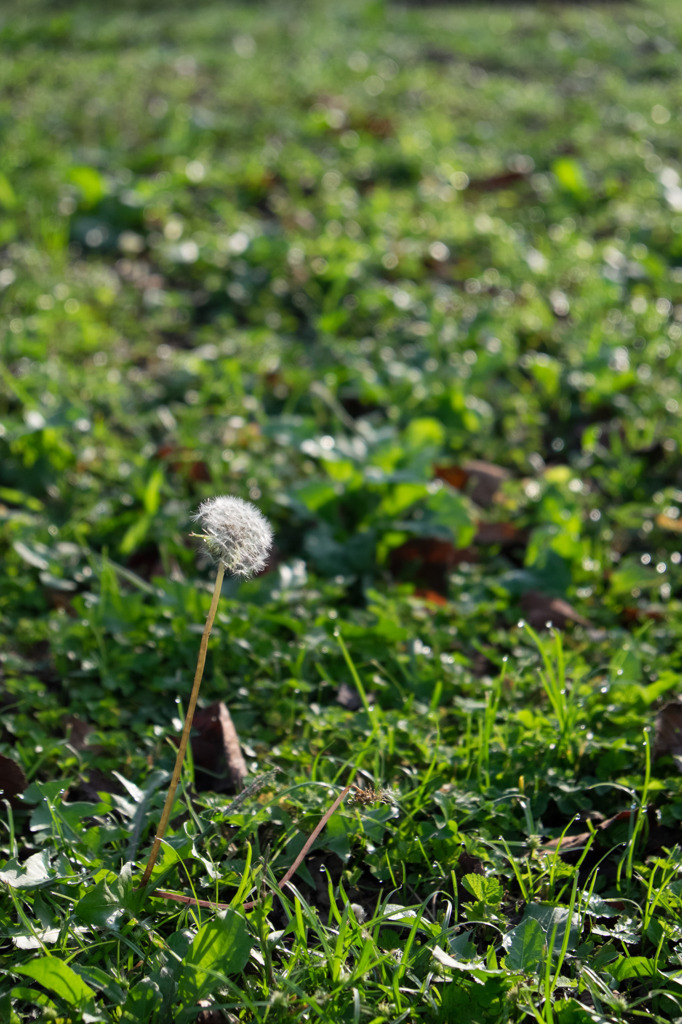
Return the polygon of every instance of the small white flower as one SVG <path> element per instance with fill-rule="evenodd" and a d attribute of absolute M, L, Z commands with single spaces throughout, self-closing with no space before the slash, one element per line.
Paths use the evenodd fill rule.
<path fill-rule="evenodd" d="M 222 563 L 227 571 L 235 575 L 248 578 L 262 571 L 266 564 L 273 540 L 273 531 L 267 518 L 252 504 L 237 497 L 223 496 L 203 501 L 193 518 L 200 524 L 206 546 L 211 555 Z"/>

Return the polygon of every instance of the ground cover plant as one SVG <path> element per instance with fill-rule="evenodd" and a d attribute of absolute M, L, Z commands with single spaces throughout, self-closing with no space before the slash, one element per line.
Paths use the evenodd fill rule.
<path fill-rule="evenodd" d="M 34 0 L 0 12 L 0 291 L 0 448 L 1 641 L 0 1020 L 123 1021 L 541 1022 L 547 1024 L 682 1019 L 682 818 L 680 678 L 682 215 L 679 144 L 681 9 L 673 0 L 628 5 L 405 5 L 355 0 L 338 4 L 57 4 Z M 215 620 L 188 762 L 150 886 L 139 888 L 171 775 L 215 575 L 191 533 L 199 503 L 223 494 L 252 501 L 273 524 L 276 544 L 264 574 L 225 581 Z M 241 768 L 223 751 L 229 723 L 241 741 Z"/>

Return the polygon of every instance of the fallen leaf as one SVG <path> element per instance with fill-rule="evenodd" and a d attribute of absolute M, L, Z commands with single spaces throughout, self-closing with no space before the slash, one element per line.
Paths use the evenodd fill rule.
<path fill-rule="evenodd" d="M 210 472 L 205 461 L 197 459 L 195 454 L 191 449 L 178 446 L 172 443 L 160 445 L 156 452 L 156 456 L 159 460 L 168 462 L 172 471 L 185 476 L 189 479 L 196 482 L 206 482 L 210 480 Z"/>
<path fill-rule="evenodd" d="M 80 752 L 87 746 L 88 736 L 92 733 L 94 728 L 92 725 L 75 715 L 68 715 L 64 720 L 64 724 L 68 731 L 68 744 L 75 750 Z"/>
<path fill-rule="evenodd" d="M 516 171 L 509 170 L 486 178 L 474 179 L 469 182 L 468 188 L 472 190 L 484 192 L 493 191 L 504 189 L 516 184 L 527 179 L 530 172 Z"/>
<path fill-rule="evenodd" d="M 659 528 L 676 532 L 682 532 L 682 518 L 673 518 L 662 513 L 656 515 L 655 522 Z"/>
<path fill-rule="evenodd" d="M 595 826 L 593 831 L 589 831 L 571 836 L 561 836 L 548 842 L 542 846 L 542 851 L 557 851 L 561 853 L 567 853 L 583 848 L 593 834 L 598 835 L 595 841 L 599 842 L 602 834 L 607 832 L 617 823 L 629 821 L 632 815 L 640 813 L 629 809 L 619 812 Z"/>
<path fill-rule="evenodd" d="M 655 735 L 652 754 L 654 760 L 667 755 L 671 756 L 675 762 L 677 769 L 682 772 L 682 701 L 676 700 L 668 703 L 659 711 L 655 723 Z"/>
<path fill-rule="evenodd" d="M 460 490 L 464 488 L 469 478 L 469 476 L 461 466 L 454 465 L 452 466 L 436 466 L 434 470 L 435 477 L 444 481 L 454 488 Z"/>
<path fill-rule="evenodd" d="M 643 620 L 664 621 L 666 617 L 664 612 L 660 609 L 653 607 L 647 607 L 629 606 L 622 609 L 621 616 L 625 623 L 630 624 L 636 623 Z"/>
<path fill-rule="evenodd" d="M 10 758 L 4 755 L 0 755 L 0 796 L 8 799 L 11 803 L 15 803 L 18 795 L 24 792 L 28 784 L 27 779 L 22 767 L 16 762 Z"/>
<path fill-rule="evenodd" d="M 511 477 L 509 471 L 495 464 L 486 462 L 482 460 L 471 460 L 460 466 L 436 466 L 434 470 L 435 477 L 443 480 L 458 490 L 466 489 L 473 502 L 483 508 L 490 507 L 494 502 L 503 482 Z"/>
<path fill-rule="evenodd" d="M 348 126 L 357 131 L 364 131 L 377 138 L 386 138 L 395 135 L 395 127 L 393 122 L 388 118 L 374 114 L 364 117 L 351 118 Z"/>
<path fill-rule="evenodd" d="M 414 595 L 429 603 L 435 604 L 441 606 L 447 606 L 449 600 L 437 592 L 426 588 L 416 587 L 414 593 Z"/>
<path fill-rule="evenodd" d="M 238 736 L 226 705 L 222 702 L 215 702 L 206 708 L 197 710 L 194 716 L 192 742 L 192 753 L 196 770 L 197 790 L 211 790 L 215 792 L 239 792 L 243 787 L 243 783 L 248 772 L 241 750 Z"/>
<path fill-rule="evenodd" d="M 357 689 L 345 682 L 342 682 L 337 691 L 336 702 L 347 710 L 354 711 L 359 710 L 362 706 L 362 700 Z"/>
<path fill-rule="evenodd" d="M 535 629 L 546 629 L 548 622 L 560 629 L 564 629 L 569 621 L 587 627 L 591 626 L 589 621 L 582 616 L 567 602 L 561 598 L 553 597 L 538 590 L 529 590 L 521 598 L 520 603 L 522 611 L 530 626 Z"/>
<path fill-rule="evenodd" d="M 456 548 L 451 542 L 427 537 L 414 537 L 392 550 L 389 555 L 389 567 L 393 576 L 400 580 L 407 580 L 416 583 L 419 587 L 442 596 L 447 596 L 447 577 L 451 570 L 457 565 L 463 562 L 472 562 L 476 560 L 476 554 L 473 548 Z"/>
<path fill-rule="evenodd" d="M 521 530 L 512 523 L 506 522 L 498 522 L 486 523 L 479 520 L 474 543 L 481 544 L 494 544 L 507 545 L 521 543 L 525 544 L 527 540 L 527 531 Z"/>

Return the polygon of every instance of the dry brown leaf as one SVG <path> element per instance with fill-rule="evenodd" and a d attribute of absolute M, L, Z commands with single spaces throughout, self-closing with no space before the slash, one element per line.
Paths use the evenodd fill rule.
<path fill-rule="evenodd" d="M 480 521 L 477 524 L 477 532 L 475 538 L 475 543 L 484 545 L 491 544 L 505 545 L 527 543 L 527 532 L 520 529 L 510 522 L 496 522 L 488 523 Z"/>
<path fill-rule="evenodd" d="M 185 476 L 189 479 L 196 482 L 206 482 L 210 480 L 210 474 L 207 464 L 203 461 L 196 458 L 196 454 L 189 448 L 179 446 L 173 443 L 165 443 L 157 448 L 156 456 L 159 460 L 168 462 L 172 471 Z"/>
<path fill-rule="evenodd" d="M 478 179 L 474 179 L 469 182 L 469 189 L 482 192 L 495 191 L 508 188 L 519 183 L 528 177 L 528 172 L 509 170 L 486 178 Z"/>
<path fill-rule="evenodd" d="M 595 826 L 593 832 L 589 831 L 576 835 L 559 837 L 546 843 L 542 847 L 542 851 L 558 851 L 562 853 L 567 853 L 584 847 L 593 834 L 597 833 L 597 839 L 615 824 L 621 822 L 628 821 L 632 815 L 640 812 L 627 809 L 616 814 Z"/>
<path fill-rule="evenodd" d="M 0 796 L 14 803 L 19 794 L 23 793 L 28 784 L 27 779 L 22 767 L 16 762 L 10 758 L 0 754 Z"/>
<path fill-rule="evenodd" d="M 247 774 L 247 768 L 242 754 L 238 736 L 226 705 L 222 702 L 215 702 L 209 707 L 197 710 L 194 717 L 192 743 L 192 753 L 197 772 L 197 788 L 219 792 L 237 792 L 241 790 Z"/>
<path fill-rule="evenodd" d="M 469 478 L 468 474 L 461 466 L 455 465 L 450 466 L 436 466 L 434 469 L 434 476 L 444 481 L 454 488 L 460 490 L 464 488 Z"/>
<path fill-rule="evenodd" d="M 470 460 L 460 466 L 456 465 L 448 466 L 435 466 L 434 471 L 435 477 L 443 480 L 458 490 L 466 490 L 472 499 L 479 507 L 486 508 L 493 504 L 503 482 L 511 477 L 509 471 L 497 465 L 480 460 Z"/>
<path fill-rule="evenodd" d="M 530 590 L 521 597 L 520 603 L 522 611 L 530 626 L 534 629 L 546 629 L 548 622 L 560 629 L 564 628 L 569 621 L 587 627 L 591 626 L 589 621 L 582 616 L 567 602 L 561 598 L 553 597 L 538 590 Z"/>
<path fill-rule="evenodd" d="M 659 528 L 675 532 L 682 532 L 682 518 L 673 518 L 662 513 L 656 515 L 655 522 Z"/>
<path fill-rule="evenodd" d="M 671 756 L 674 760 L 678 770 L 682 772 L 682 701 L 676 700 L 668 703 L 659 711 L 655 723 L 655 735 L 652 754 L 654 760 L 667 755 Z"/>
<path fill-rule="evenodd" d="M 414 592 L 414 595 L 429 603 L 441 606 L 448 606 L 448 601 L 446 597 L 435 591 L 427 588 L 417 587 Z"/>
<path fill-rule="evenodd" d="M 463 562 L 472 562 L 476 560 L 476 551 L 472 548 L 456 548 L 451 542 L 432 538 L 412 538 L 391 551 L 389 557 L 389 567 L 393 576 L 400 580 L 408 580 L 415 583 L 421 588 L 443 596 L 447 595 L 447 577 L 451 570 L 457 565 Z"/>

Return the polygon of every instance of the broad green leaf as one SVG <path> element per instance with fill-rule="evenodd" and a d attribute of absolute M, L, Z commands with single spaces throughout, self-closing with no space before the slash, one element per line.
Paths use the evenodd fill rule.
<path fill-rule="evenodd" d="M 464 876 L 462 883 L 467 890 L 480 901 L 488 905 L 495 905 L 499 904 L 503 896 L 503 889 L 500 883 L 497 879 L 472 873 Z"/>
<path fill-rule="evenodd" d="M 183 964 L 179 985 L 179 995 L 184 1003 L 193 1004 L 211 992 L 225 975 L 239 973 L 248 961 L 252 942 L 249 937 L 244 919 L 234 911 L 229 910 L 223 915 L 202 926 L 195 937 Z"/>
<path fill-rule="evenodd" d="M 378 515 L 390 518 L 395 518 L 401 514 L 428 495 L 427 485 L 423 483 L 400 483 L 387 490 L 386 494 L 380 503 L 377 510 Z"/>
<path fill-rule="evenodd" d="M 660 586 L 662 578 L 652 566 L 643 565 L 638 558 L 631 556 L 622 559 L 618 566 L 611 574 L 609 582 L 611 594 L 623 597 L 629 596 L 633 590 L 645 590 Z"/>
<path fill-rule="evenodd" d="M 94 965 L 83 966 L 78 965 L 77 973 L 98 992 L 102 992 L 110 1001 L 116 1005 L 120 1005 L 126 999 L 126 993 L 122 987 L 112 978 L 111 973 L 101 968 Z"/>
<path fill-rule="evenodd" d="M 334 484 L 327 481 L 315 480 L 298 487 L 295 490 L 296 499 L 306 508 L 312 511 L 316 511 L 324 506 L 334 502 L 338 499 L 336 487 Z"/>
<path fill-rule="evenodd" d="M 639 956 L 620 956 L 616 961 L 608 966 L 607 971 L 618 981 L 622 981 L 629 978 L 646 977 L 654 977 L 659 975 L 655 959 Z"/>
<path fill-rule="evenodd" d="M 146 795 L 144 791 L 117 771 L 113 771 L 112 773 L 126 790 L 134 801 L 139 804 L 144 800 Z"/>
<path fill-rule="evenodd" d="M 600 896 L 593 894 L 583 907 L 585 913 L 590 916 L 605 918 L 618 916 L 620 912 L 603 900 Z"/>
<path fill-rule="evenodd" d="M 464 960 L 472 960 L 478 958 L 477 948 L 471 940 L 472 931 L 465 931 L 448 940 L 449 953 L 455 957 Z"/>
<path fill-rule="evenodd" d="M 451 536 L 456 547 L 465 547 L 473 541 L 476 530 L 472 515 L 471 504 L 468 498 L 449 487 L 444 486 L 428 497 L 425 503 L 431 515 L 431 521 L 447 529 Z"/>
<path fill-rule="evenodd" d="M 94 992 L 73 969 L 57 957 L 48 955 L 31 960 L 25 964 L 11 968 L 14 972 L 30 978 L 49 990 L 72 1006 L 77 1006 L 94 998 Z"/>
<path fill-rule="evenodd" d="M 155 1011 L 163 1002 L 162 994 L 157 983 L 147 978 L 143 978 L 129 990 L 127 997 L 122 1009 L 122 1021 L 126 1024 L 137 1024 L 142 1021 L 153 1021 L 155 1017 Z"/>
<path fill-rule="evenodd" d="M 534 971 L 543 958 L 545 945 L 545 933 L 536 920 L 530 918 L 523 921 L 503 938 L 503 945 L 507 951 L 506 966 L 511 969 L 529 973 Z"/>
<path fill-rule="evenodd" d="M 353 834 L 354 823 L 350 823 L 343 815 L 337 813 L 332 815 L 327 824 L 325 846 L 331 851 L 344 861 L 347 861 L 351 851 L 351 838 Z"/>
<path fill-rule="evenodd" d="M 19 1000 L 33 1007 L 37 1006 L 49 1008 L 50 1013 L 50 1017 L 44 1017 L 43 1019 L 55 1020 L 57 1013 L 57 1007 L 55 1003 L 46 993 L 41 991 L 34 985 L 17 985 L 12 987 L 11 992 L 11 996 L 12 1000 Z M 24 1021 L 17 1017 L 9 1017 L 10 1024 L 24 1024 Z M 0 1020 L 5 1021 L 5 1017 L 0 1015 Z"/>
<path fill-rule="evenodd" d="M 40 888 L 50 885 L 57 881 L 69 879 L 74 876 L 61 873 L 50 866 L 49 852 L 44 850 L 31 856 L 21 864 L 14 860 L 8 861 L 0 873 L 0 881 L 10 885 L 14 888 L 26 890 Z"/>
<path fill-rule="evenodd" d="M 28 889 L 43 885 L 53 877 L 50 870 L 49 855 L 47 851 L 42 851 L 29 857 L 23 864 L 19 864 L 15 861 L 9 861 L 0 872 L 0 881 L 17 888 Z"/>
<path fill-rule="evenodd" d="M 417 417 L 409 421 L 405 431 L 405 442 L 407 447 L 414 449 L 419 449 L 429 446 L 441 447 L 445 441 L 446 431 L 442 423 L 433 417 Z"/>
<path fill-rule="evenodd" d="M 467 961 L 467 962 L 457 959 L 436 944 L 431 951 L 434 958 L 438 963 L 445 967 L 455 970 L 470 972 L 483 970 L 487 973 L 493 973 L 487 969 L 484 961 L 478 957 L 474 960 Z M 503 973 L 500 971 L 494 970 L 494 973 Z"/>
<path fill-rule="evenodd" d="M 550 398 L 555 397 L 559 389 L 563 367 L 561 362 L 548 356 L 544 353 L 538 353 L 530 363 L 529 369 L 531 373 L 540 386 L 543 393 Z"/>
<path fill-rule="evenodd" d="M 569 157 L 562 157 L 552 162 L 551 169 L 561 187 L 567 192 L 579 199 L 583 199 L 589 196 L 589 189 L 582 166 L 575 160 Z"/>
<path fill-rule="evenodd" d="M 145 900 L 145 895 L 133 879 L 132 866 L 131 862 L 126 862 L 122 866 L 119 876 L 109 883 L 111 891 L 116 898 L 121 909 L 126 911 L 136 917 L 140 912 Z"/>
<path fill-rule="evenodd" d="M 75 906 L 74 911 L 77 917 L 84 923 L 90 925 L 113 927 L 123 912 L 119 898 L 110 889 L 106 879 L 102 879 L 97 885 L 83 896 Z"/>
<path fill-rule="evenodd" d="M 542 929 L 548 943 L 555 928 L 554 952 L 558 952 L 562 946 L 566 929 L 569 928 L 569 935 L 567 947 L 568 952 L 575 950 L 579 940 L 579 918 L 575 913 L 569 921 L 569 908 L 540 903 L 534 903 L 527 906 L 524 913 L 524 921 L 531 919 L 536 921 Z"/>
<path fill-rule="evenodd" d="M 594 1010 L 588 1008 L 574 999 L 569 999 L 565 1000 L 557 1000 L 553 1007 L 554 1018 L 558 1024 L 593 1024 L 595 1017 Z"/>
<path fill-rule="evenodd" d="M 462 884 L 466 890 L 478 900 L 483 901 L 485 897 L 484 894 L 484 884 L 485 878 L 481 875 L 472 873 L 465 875 L 462 879 Z"/>
<path fill-rule="evenodd" d="M 101 174 L 95 168 L 88 166 L 72 166 L 69 172 L 68 180 L 80 189 L 84 206 L 89 208 L 94 206 L 107 194 L 107 186 Z"/>

